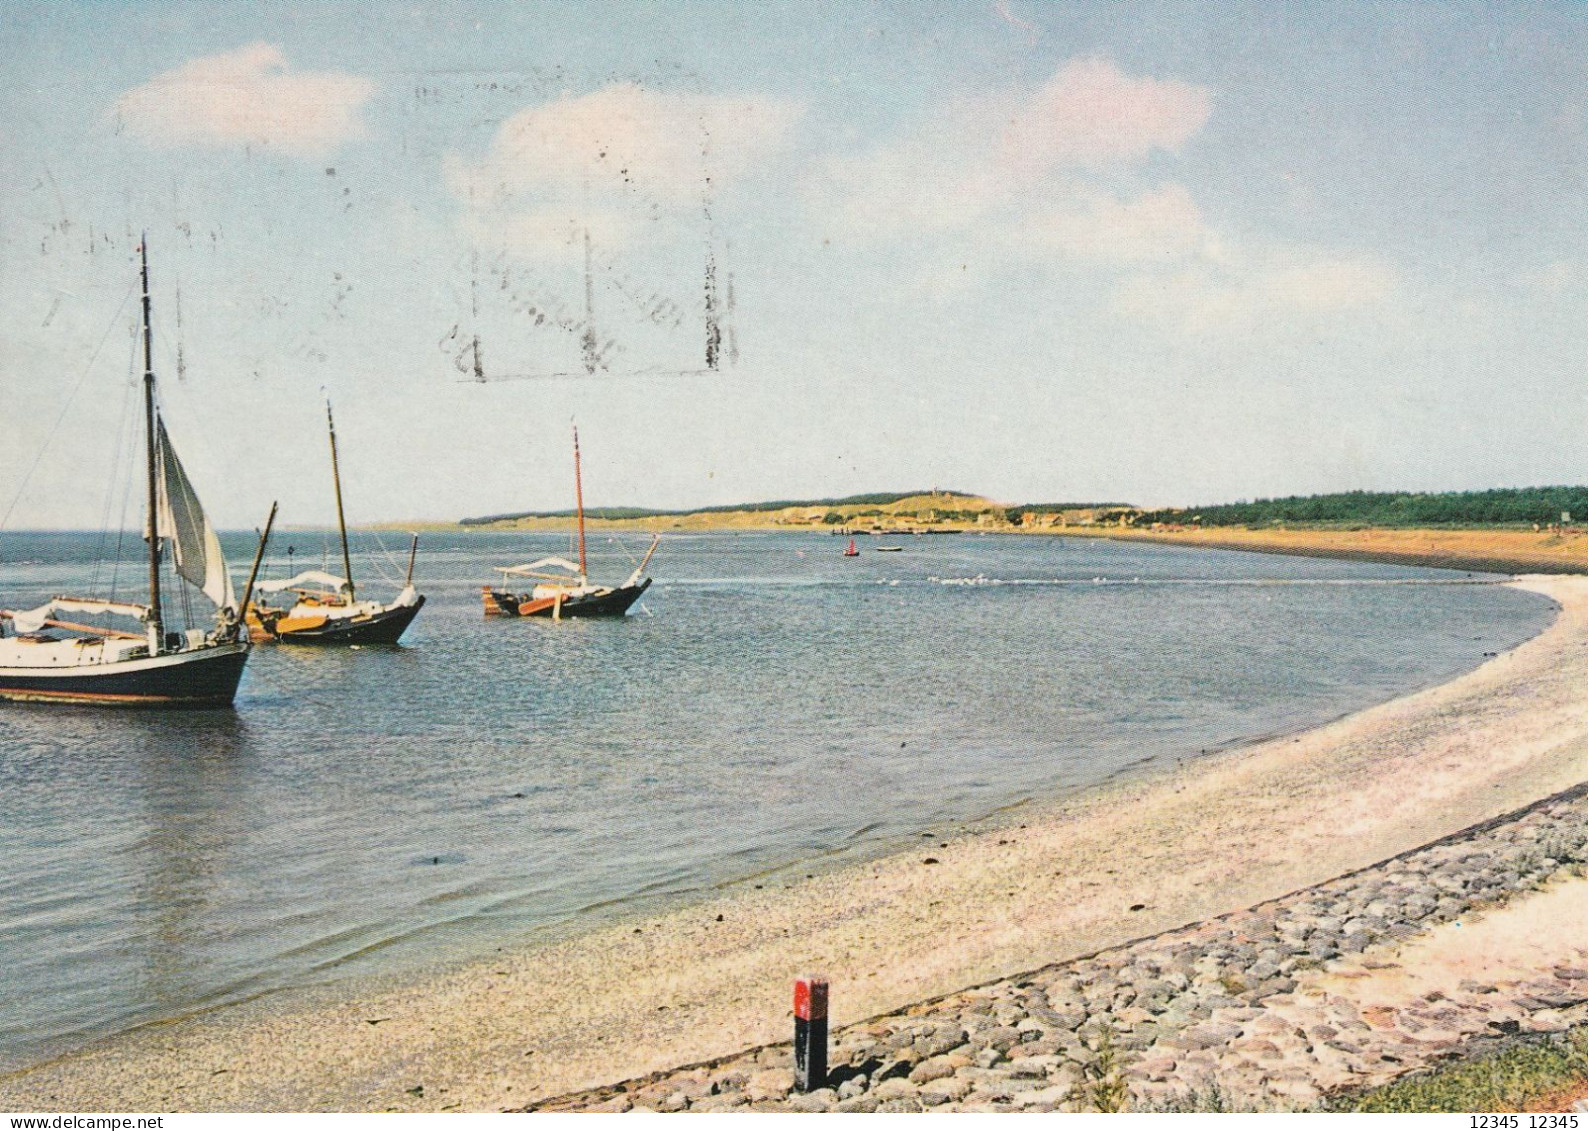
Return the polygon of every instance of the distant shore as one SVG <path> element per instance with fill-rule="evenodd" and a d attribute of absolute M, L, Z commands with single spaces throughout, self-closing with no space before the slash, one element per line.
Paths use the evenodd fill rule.
<path fill-rule="evenodd" d="M 1098 524 L 1019 526 L 997 521 L 938 523 L 923 527 L 901 517 L 896 524 L 873 528 L 860 519 L 830 525 L 804 513 L 735 511 L 723 513 L 706 512 L 643 518 L 606 519 L 591 515 L 586 522 L 591 529 L 661 533 L 754 532 L 825 534 L 854 530 L 857 537 L 873 532 L 902 538 L 917 532 L 936 534 L 983 534 L 1094 538 L 1349 560 L 1376 561 L 1413 566 L 1500 573 L 1588 573 L 1588 530 L 1575 527 L 1533 530 L 1500 527 L 1416 528 L 1304 526 L 1248 527 L 1187 526 L 1174 530 Z M 383 530 L 527 532 L 536 533 L 566 532 L 573 527 L 573 518 L 562 515 L 521 519 L 502 524 L 394 523 L 370 528 Z M 981 512 L 990 516 L 999 512 L 990 506 Z"/>
<path fill-rule="evenodd" d="M 11 1109 L 252 1110 L 494 1110 L 788 1038 L 788 984 L 798 974 L 821 970 L 833 980 L 835 1025 L 872 1016 L 958 989 L 1248 906 L 1384 859 L 1578 783 L 1588 776 L 1588 579 L 1538 577 L 1518 583 L 1559 603 L 1563 611 L 1544 633 L 1458 679 L 1330 724 L 1068 802 L 1032 804 L 982 832 L 945 835 L 877 861 L 738 884 L 669 913 L 649 915 L 550 945 L 526 947 L 394 986 L 353 983 L 257 1001 L 140 1030 L 0 1079 L 0 1106 Z"/>

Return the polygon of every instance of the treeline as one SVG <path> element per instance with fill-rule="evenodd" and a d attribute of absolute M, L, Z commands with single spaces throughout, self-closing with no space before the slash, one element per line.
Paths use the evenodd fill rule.
<path fill-rule="evenodd" d="M 681 510 L 658 510 L 628 507 L 588 508 L 587 516 L 611 519 L 630 519 L 676 517 L 695 514 L 758 513 L 801 507 L 886 506 L 910 497 L 933 495 L 931 488 L 915 491 L 861 494 L 846 497 L 808 500 L 782 500 L 701 507 Z M 573 509 L 551 511 L 512 513 L 459 519 L 460 526 L 484 525 L 521 519 L 570 518 L 577 514 Z M 940 490 L 935 493 L 941 497 L 968 497 L 964 492 Z"/>
<path fill-rule="evenodd" d="M 1447 493 L 1392 493 L 1357 491 L 1336 494 L 1277 498 L 1182 509 L 1143 512 L 1136 517 L 1135 524 L 1169 523 L 1186 524 L 1195 519 L 1205 526 L 1268 525 L 1279 523 L 1328 523 L 1394 527 L 1453 525 L 1546 525 L 1568 521 L 1588 521 L 1588 487 L 1554 486 Z"/>

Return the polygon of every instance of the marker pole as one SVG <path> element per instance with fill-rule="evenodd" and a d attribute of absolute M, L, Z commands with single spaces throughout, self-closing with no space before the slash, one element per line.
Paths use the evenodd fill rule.
<path fill-rule="evenodd" d="M 828 1006 L 828 982 L 824 978 L 807 977 L 796 979 L 794 997 L 795 1031 L 794 1049 L 795 1069 L 795 1088 L 801 1092 L 810 1092 L 825 1086 L 827 1072 Z"/>

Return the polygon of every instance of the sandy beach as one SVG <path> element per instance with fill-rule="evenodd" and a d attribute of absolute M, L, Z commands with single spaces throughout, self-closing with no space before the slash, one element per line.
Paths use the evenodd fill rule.
<path fill-rule="evenodd" d="M 496 1110 L 789 1037 L 789 984 L 795 975 L 820 970 L 832 980 L 835 1025 L 1254 904 L 1373 863 L 1578 783 L 1588 772 L 1588 578 L 1531 576 L 1514 583 L 1559 602 L 1561 614 L 1544 633 L 1449 683 L 1381 705 L 1318 729 L 1199 761 L 1189 768 L 1069 803 L 1030 807 L 988 831 L 929 841 L 884 859 L 816 874 L 740 885 L 674 912 L 608 927 L 565 942 L 515 951 L 399 987 L 354 985 L 270 998 L 144 1029 L 0 1079 L 0 1108 L 15 1110 Z"/>
<path fill-rule="evenodd" d="M 1262 527 L 1233 526 L 1153 530 L 1133 528 L 1074 527 L 1056 528 L 1053 533 L 1069 536 L 1105 537 L 1113 540 L 1152 541 L 1185 546 L 1353 560 L 1392 562 L 1406 565 L 1505 573 L 1579 573 L 1588 571 L 1588 533 L 1578 527 L 1527 530 L 1510 528 L 1384 528 Z"/>

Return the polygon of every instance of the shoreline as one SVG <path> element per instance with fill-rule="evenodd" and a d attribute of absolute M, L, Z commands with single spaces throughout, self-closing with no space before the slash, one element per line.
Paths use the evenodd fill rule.
<path fill-rule="evenodd" d="M 1216 743 L 1198 751 L 1150 755 L 1120 767 L 1106 777 L 1084 784 L 1037 783 L 1027 793 L 983 811 L 957 816 L 941 815 L 929 825 L 935 832 L 901 830 L 816 851 L 813 855 L 768 863 L 753 872 L 674 891 L 617 897 L 586 906 L 562 919 L 525 927 L 496 951 L 523 952 L 575 941 L 590 933 L 684 912 L 697 905 L 772 886 L 854 869 L 909 851 L 916 838 L 975 838 L 1011 831 L 1023 817 L 1050 818 L 1075 808 L 1098 809 L 1125 803 L 1144 789 L 1242 755 L 1246 751 L 1332 725 L 1379 704 L 1369 703 L 1308 720 L 1283 722 L 1269 730 Z M 121 1023 L 121 1027 L 76 1033 L 26 1057 L 0 1062 L 0 1097 L 6 1079 L 150 1031 L 197 1022 L 211 1016 L 282 1000 L 292 1009 L 332 1007 L 345 1000 L 377 997 L 426 981 L 454 977 L 488 961 L 483 947 L 441 947 L 441 957 L 392 969 L 360 970 L 354 958 L 352 972 L 340 972 L 334 964 L 318 979 L 257 989 L 242 995 L 193 1004 L 179 1012 Z M 1433 677 L 1395 693 L 1396 699 L 1436 687 L 1468 672 Z M 1442 585 L 1505 585 L 1504 577 L 1409 582 Z M 1559 603 L 1548 600 L 1551 619 L 1559 615 Z"/>
<path fill-rule="evenodd" d="M 947 524 L 918 533 L 906 530 L 884 530 L 884 535 L 905 539 L 946 535 L 1093 539 L 1379 563 L 1457 571 L 1512 575 L 1536 573 L 1588 573 L 1588 530 L 1529 531 L 1515 528 L 1448 527 L 1214 527 L 1166 530 L 1098 525 L 1035 526 Z M 749 511 L 732 520 L 698 512 L 679 516 L 690 521 L 661 525 L 658 519 L 587 519 L 591 531 L 669 536 L 713 534 L 776 534 L 832 536 L 832 528 L 804 523 L 765 521 Z M 353 528 L 375 532 L 420 530 L 432 533 L 567 534 L 576 529 L 567 518 L 535 519 L 518 525 L 467 525 L 446 522 L 373 524 Z M 316 532 L 321 526 L 286 527 Z M 869 538 L 870 530 L 855 535 Z"/>
<path fill-rule="evenodd" d="M 855 538 L 868 538 L 875 534 L 906 539 L 949 535 L 1100 539 L 1358 561 L 1505 574 L 1588 572 L 1588 528 L 1527 530 L 1515 527 L 1454 526 L 1396 527 L 1368 526 L 1218 526 L 1163 529 L 1096 524 L 1018 526 L 1005 523 L 944 522 L 914 529 L 858 530 Z M 833 527 L 805 521 L 767 519 L 768 512 L 691 512 L 677 515 L 612 519 L 587 515 L 587 527 L 598 531 L 669 535 L 732 534 L 799 534 L 834 537 Z M 435 533 L 566 534 L 576 529 L 570 517 L 535 518 L 510 525 L 445 522 L 368 524 L 354 529 L 387 531 L 419 529 Z"/>
<path fill-rule="evenodd" d="M 1475 528 L 1361 528 L 1357 529 L 1212 527 L 1198 530 L 1172 531 L 1091 528 L 1051 529 L 1052 534 L 1068 536 L 1340 560 L 1365 561 L 1460 571 L 1512 574 L 1588 572 L 1588 538 L 1578 533 Z"/>
<path fill-rule="evenodd" d="M 824 968 L 834 980 L 836 1025 L 1242 908 L 1362 867 L 1576 784 L 1585 774 L 1588 722 L 1574 695 L 1588 664 L 1574 655 L 1588 639 L 1588 580 L 1539 578 L 1520 583 L 1557 601 L 1560 611 L 1545 632 L 1463 676 L 1314 729 L 1233 750 L 1084 798 L 1031 803 L 938 839 L 927 849 L 841 865 L 805 880 L 774 872 L 760 891 L 739 883 L 671 911 L 647 914 L 549 945 L 516 948 L 414 985 L 386 987 L 344 1002 L 331 986 L 292 1002 L 279 995 L 157 1025 L 0 1077 L 0 1096 L 10 1108 L 111 1105 L 146 1110 L 486 1110 L 513 1106 L 786 1039 L 786 983 L 797 973 Z M 1394 780 L 1419 768 L 1427 797 L 1407 797 Z M 1332 803 L 1352 820 L 1320 819 L 1320 806 Z M 1246 852 L 1237 875 L 1227 860 Z"/>
<path fill-rule="evenodd" d="M 1098 525 L 1020 527 L 1005 525 L 950 524 L 928 530 L 925 535 L 888 529 L 887 535 L 905 539 L 946 535 L 1097 539 L 1390 564 L 1503 575 L 1588 572 L 1588 531 L 1532 531 L 1509 528 L 1461 527 L 1361 527 L 1353 529 L 1322 527 L 1212 527 L 1174 531 Z M 683 535 L 752 533 L 830 535 L 832 530 L 822 526 L 757 520 L 727 521 L 691 514 L 687 523 L 663 526 L 650 519 L 588 519 L 591 530 Z M 573 529 L 566 519 L 540 519 L 519 526 L 461 526 L 433 528 L 506 533 L 566 533 Z"/>
<path fill-rule="evenodd" d="M 560 919 L 518 925 L 502 944 L 515 952 L 565 942 L 601 929 L 665 915 L 746 889 L 785 884 L 801 875 L 856 867 L 909 849 L 921 829 L 937 830 L 938 836 L 980 835 L 1006 828 L 1028 814 L 1056 811 L 1072 804 L 1107 806 L 1110 800 L 1175 773 L 1180 762 L 1192 771 L 1249 749 L 1339 721 L 1376 702 L 1364 699 L 1360 704 L 1340 703 L 1314 715 L 1282 718 L 1249 735 L 1186 740 L 1121 766 L 1102 779 L 1081 784 L 1055 780 L 1023 782 L 1022 793 L 987 808 L 935 814 L 913 829 L 899 827 L 825 847 L 805 845 L 808 856 L 761 860 L 751 873 L 703 878 L 693 886 L 617 896 L 570 911 Z M 120 1017 L 0 1054 L 0 1088 L 8 1077 L 149 1030 L 173 1026 L 265 1001 L 286 1000 L 291 1007 L 378 996 L 395 988 L 449 977 L 502 947 L 474 941 L 444 923 L 398 934 L 393 941 L 379 940 L 359 953 L 301 974 L 301 981 L 227 988 L 173 1011 Z M 1505 584 L 1501 576 L 1398 579 L 1383 584 L 1461 586 Z M 1444 671 L 1394 690 L 1376 689 L 1372 694 L 1402 696 L 1429 688 L 1465 672 Z M 413 936 L 448 932 L 439 945 L 434 937 L 414 948 Z M 378 954 L 400 950 L 409 955 L 384 964 Z M 1558 615 L 1558 606 L 1546 600 L 1539 619 Z M 1481 664 L 1474 652 L 1455 663 Z"/>

